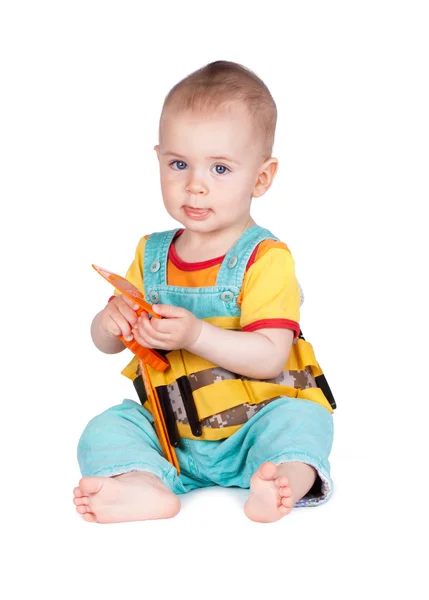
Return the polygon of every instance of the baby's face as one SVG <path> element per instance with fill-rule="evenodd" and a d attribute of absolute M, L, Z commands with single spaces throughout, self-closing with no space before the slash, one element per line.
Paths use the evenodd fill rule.
<path fill-rule="evenodd" d="M 249 222 L 252 194 L 263 159 L 261 151 L 261 141 L 257 135 L 245 107 L 237 103 L 209 115 L 199 113 L 167 111 L 162 120 L 160 131 L 160 145 L 155 147 L 160 163 L 161 186 L 164 203 L 169 214 L 188 229 L 200 232 L 211 232 L 244 227 Z"/>

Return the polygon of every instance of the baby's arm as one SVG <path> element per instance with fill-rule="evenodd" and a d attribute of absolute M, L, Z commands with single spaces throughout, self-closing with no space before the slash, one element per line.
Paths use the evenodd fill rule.
<path fill-rule="evenodd" d="M 294 333 L 292 329 L 261 329 L 255 332 L 241 332 L 225 330 L 203 321 L 200 335 L 194 343 L 187 349 L 191 352 L 208 360 L 226 369 L 244 376 L 260 379 L 268 379 L 277 377 L 282 371 L 287 361 L 293 341 Z"/>
<path fill-rule="evenodd" d="M 166 350 L 185 349 L 237 374 L 259 379 L 273 378 L 279 375 L 287 361 L 293 339 L 294 333 L 291 329 L 265 328 L 254 332 L 232 331 L 217 327 L 195 317 L 192 313 L 181 307 L 156 304 L 153 310 L 165 318 L 161 320 L 155 319 L 149 320 L 147 313 L 142 313 L 132 333 L 138 343 L 145 347 Z"/>
<path fill-rule="evenodd" d="M 243 282 L 242 291 L 238 302 L 240 306 L 240 325 L 243 331 L 223 330 L 204 321 L 199 336 L 190 351 L 233 372 L 258 379 L 269 379 L 278 376 L 282 371 L 287 361 L 292 345 L 294 336 L 299 332 L 299 288 L 295 274 L 294 261 L 287 246 L 281 242 L 267 240 L 260 245 L 254 261 L 247 270 Z"/>

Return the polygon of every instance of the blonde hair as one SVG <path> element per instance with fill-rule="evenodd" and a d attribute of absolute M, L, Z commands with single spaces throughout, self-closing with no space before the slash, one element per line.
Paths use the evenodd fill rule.
<path fill-rule="evenodd" d="M 257 130 L 260 134 L 263 147 L 264 159 L 271 156 L 274 140 L 277 117 L 277 108 L 269 90 L 260 78 L 250 70 L 239 64 L 227 61 L 216 61 L 205 66 L 187 76 L 173 87 L 165 98 L 161 115 L 161 120 L 167 109 L 199 111 L 204 110 L 215 110 L 233 101 L 240 101 L 247 109 Z"/>

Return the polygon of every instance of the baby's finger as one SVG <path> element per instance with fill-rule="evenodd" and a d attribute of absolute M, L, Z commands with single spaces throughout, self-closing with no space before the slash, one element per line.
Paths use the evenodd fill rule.
<path fill-rule="evenodd" d="M 155 324 L 155 320 L 157 325 L 160 320 L 146 318 L 142 316 L 138 323 L 138 329 L 140 334 L 162 342 L 162 341 L 166 341 L 171 338 L 171 334 L 168 332 L 160 332 L 156 329 Z"/>
<path fill-rule="evenodd" d="M 138 318 L 138 322 L 144 321 L 148 321 L 150 320 L 147 311 L 143 311 Z"/>
<path fill-rule="evenodd" d="M 132 334 L 136 342 L 142 346 L 146 348 L 157 348 L 155 340 L 153 340 L 148 336 L 144 335 L 142 336 L 139 331 L 138 329 L 132 329 Z"/>
<path fill-rule="evenodd" d="M 136 341 L 142 346 L 146 348 L 158 350 L 169 350 L 171 345 L 171 341 L 161 341 L 152 337 L 148 336 L 140 337 L 137 331 L 134 335 Z"/>
<path fill-rule="evenodd" d="M 174 324 L 171 319 L 151 319 L 151 321 L 150 321 L 152 329 L 158 333 L 163 334 L 167 333 L 171 334 L 171 332 L 174 326 Z"/>
<path fill-rule="evenodd" d="M 133 326 L 137 323 L 138 317 L 135 311 L 129 304 L 124 301 L 119 301 L 117 305 L 117 308 L 120 313 L 124 316 L 128 323 L 129 323 Z M 139 307 L 138 306 L 134 304 L 134 306 L 135 306 Z"/>
<path fill-rule="evenodd" d="M 114 336 L 120 336 L 121 332 L 120 328 L 110 314 L 109 314 L 107 318 L 107 322 L 104 326 L 105 331 L 110 334 Z"/>
<path fill-rule="evenodd" d="M 111 332 L 116 336 L 122 335 L 126 341 L 131 341 L 133 338 L 131 331 L 132 327 L 125 317 L 118 311 L 109 316 L 116 326 L 118 333 Z"/>
<path fill-rule="evenodd" d="M 135 311 L 138 310 L 139 306 L 134 300 L 124 295 L 118 296 Z"/>

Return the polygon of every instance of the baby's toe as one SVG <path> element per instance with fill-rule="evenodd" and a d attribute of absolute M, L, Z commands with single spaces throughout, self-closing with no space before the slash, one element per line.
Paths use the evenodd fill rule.
<path fill-rule="evenodd" d="M 276 485 L 279 487 L 285 487 L 289 484 L 287 476 L 281 476 L 276 479 Z"/>
<path fill-rule="evenodd" d="M 289 509 L 292 508 L 293 502 L 293 501 L 291 497 L 284 497 L 282 498 L 281 499 L 281 506 L 285 507 Z"/>
<path fill-rule="evenodd" d="M 282 497 L 289 497 L 292 495 L 292 491 L 291 488 L 287 487 L 281 487 L 279 490 L 279 495 Z"/>
<path fill-rule="evenodd" d="M 89 512 L 88 512 L 84 514 L 83 513 L 83 518 L 85 521 L 92 522 L 96 522 L 96 518 L 94 514 Z"/>
<path fill-rule="evenodd" d="M 84 505 L 88 505 L 88 497 L 84 496 L 80 497 L 75 497 L 73 500 L 74 504 L 77 506 Z"/>
<path fill-rule="evenodd" d="M 84 514 L 91 511 L 88 505 L 78 505 L 80 506 L 76 506 L 76 511 L 80 514 Z"/>
<path fill-rule="evenodd" d="M 80 479 L 79 486 L 82 491 L 81 495 L 85 495 L 87 496 L 91 494 L 95 494 L 99 492 L 103 486 L 106 480 L 106 478 L 95 476 L 90 476 Z"/>
<path fill-rule="evenodd" d="M 84 494 L 82 490 L 81 490 L 79 486 L 77 487 L 75 487 L 73 491 L 75 497 L 79 497 L 84 496 Z"/>
<path fill-rule="evenodd" d="M 275 479 L 276 471 L 276 466 L 271 462 L 266 462 L 268 463 L 263 463 L 255 474 L 258 474 L 261 479 L 265 480 L 273 480 Z"/>

